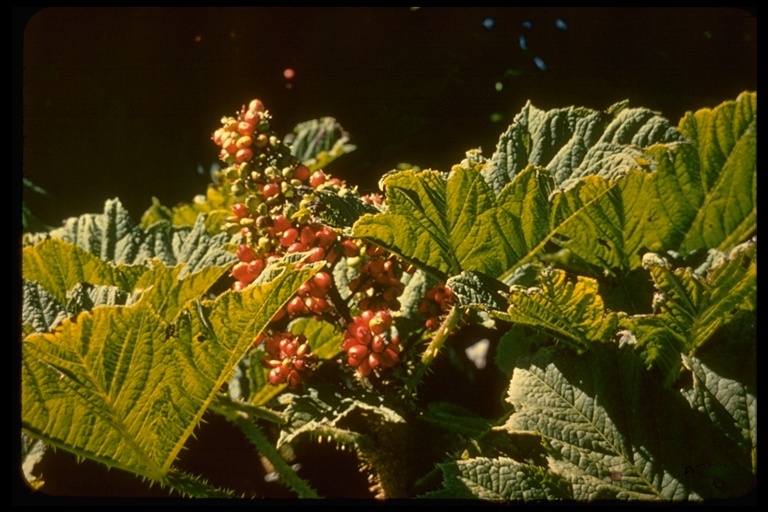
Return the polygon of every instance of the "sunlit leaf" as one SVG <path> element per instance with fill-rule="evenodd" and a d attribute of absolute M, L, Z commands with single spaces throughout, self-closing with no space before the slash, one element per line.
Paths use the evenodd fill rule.
<path fill-rule="evenodd" d="M 168 485 L 175 476 L 171 466 L 187 438 L 191 435 L 206 408 L 257 335 L 301 285 L 320 269 L 313 264 L 300 269 L 286 268 L 273 281 L 238 292 L 230 291 L 211 301 L 192 301 L 184 305 L 172 325 L 163 319 L 163 311 L 155 311 L 156 307 L 178 308 L 178 304 L 157 304 L 145 298 L 128 307 L 101 307 L 80 315 L 74 320 L 65 320 L 54 333 L 29 335 L 22 344 L 22 425 L 25 431 L 49 444 Z M 177 294 L 184 281 L 176 280 L 176 287 L 165 290 L 168 294 Z"/>
<path fill-rule="evenodd" d="M 618 326 L 619 316 L 615 313 L 606 311 L 601 297 L 598 292 L 598 283 L 594 279 L 581 277 L 570 278 L 566 272 L 554 269 L 546 269 L 540 274 L 538 287 L 513 286 L 510 290 L 509 307 L 506 314 L 498 316 L 506 320 L 531 327 L 557 339 L 564 341 L 579 349 L 588 348 L 593 343 L 608 340 L 613 336 Z"/>

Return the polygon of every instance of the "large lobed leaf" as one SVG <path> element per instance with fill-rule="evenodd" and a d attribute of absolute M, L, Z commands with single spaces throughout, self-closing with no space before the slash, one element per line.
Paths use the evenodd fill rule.
<path fill-rule="evenodd" d="M 125 307 L 105 306 L 64 321 L 53 333 L 29 335 L 22 344 L 22 427 L 28 433 L 50 444 L 171 486 L 181 477 L 171 470 L 173 462 L 218 390 L 228 379 L 238 361 L 251 345 L 254 338 L 303 283 L 320 269 L 316 264 L 297 269 L 287 263 L 272 281 L 252 286 L 241 292 L 227 292 L 213 301 L 168 302 L 160 299 L 159 295 L 178 296 L 183 293 L 184 280 L 157 278 L 158 288 L 154 300 L 150 290 L 134 305 Z M 179 269 L 169 269 L 173 276 Z"/>
<path fill-rule="evenodd" d="M 648 251 L 676 250 L 685 255 L 703 248 L 715 248 L 725 252 L 747 239 L 756 231 L 756 176 L 757 170 L 756 93 L 743 93 L 734 101 L 728 101 L 713 109 L 703 109 L 682 119 L 679 130 L 686 140 L 655 145 L 648 148 L 635 164 L 627 166 L 624 178 L 606 181 L 598 174 L 575 184 L 578 192 L 570 191 L 553 197 L 554 223 L 560 237 L 564 237 L 563 245 L 588 263 L 604 268 L 621 268 L 627 270 L 640 267 L 642 254 Z"/>
<path fill-rule="evenodd" d="M 169 266 L 184 263 L 188 264 L 184 272 L 193 272 L 208 266 L 226 265 L 235 261 L 235 255 L 223 249 L 230 237 L 223 232 L 212 236 L 206 232 L 205 216 L 198 214 L 193 227 L 174 227 L 167 221 L 156 222 L 145 229 L 135 225 L 127 212 L 118 199 L 106 201 L 103 214 L 87 214 L 65 220 L 64 226 L 50 232 L 49 236 L 71 243 L 98 257 L 102 260 L 124 265 L 142 263 L 149 259 L 157 259 Z"/>
<path fill-rule="evenodd" d="M 594 175 L 610 179 L 618 176 L 620 172 L 635 164 L 634 160 L 642 154 L 640 148 L 659 142 L 668 142 L 681 139 L 680 135 L 668 121 L 656 113 L 644 108 L 627 108 L 627 101 L 613 105 L 605 112 L 573 107 L 543 111 L 536 108 L 529 102 L 515 118 L 507 131 L 500 137 L 496 150 L 483 174 L 496 193 L 500 193 L 504 186 L 512 181 L 516 175 L 529 165 L 536 165 L 550 170 L 556 183 L 567 188 L 568 184 L 585 176 Z"/>
<path fill-rule="evenodd" d="M 339 157 L 357 149 L 354 145 L 349 143 L 349 135 L 333 117 L 324 117 L 300 123 L 293 130 L 294 135 L 291 145 L 291 154 L 312 170 L 322 169 Z"/>
<path fill-rule="evenodd" d="M 61 303 L 66 302 L 68 292 L 81 283 L 88 283 L 94 285 L 115 286 L 126 292 L 132 291 L 140 277 L 150 268 L 144 264 L 132 265 L 112 265 L 81 248 L 59 239 L 53 238 L 44 240 L 36 245 L 24 248 L 22 252 L 22 276 L 24 280 L 37 282 L 51 295 Z"/>
<path fill-rule="evenodd" d="M 477 166 L 457 167 L 447 179 L 436 171 L 404 171 L 390 175 L 382 181 L 387 196 L 388 212 L 375 215 L 364 215 L 354 225 L 354 236 L 367 238 L 438 276 L 453 276 L 464 270 L 478 271 L 496 278 L 512 267 L 525 261 L 536 250 L 549 229 L 548 195 L 550 191 L 548 174 L 532 167 L 522 174 L 497 198 L 485 182 Z"/>
<path fill-rule="evenodd" d="M 747 239 L 756 230 L 756 94 L 743 93 L 735 102 L 726 102 L 712 110 L 702 110 L 683 119 L 679 132 L 656 114 L 644 109 L 613 108 L 608 114 L 573 108 L 542 112 L 528 105 L 503 137 L 496 154 L 487 162 L 477 158 L 463 162 L 447 176 L 435 171 L 404 171 L 391 173 L 382 180 L 389 208 L 386 213 L 361 216 L 354 225 L 354 235 L 368 239 L 443 279 L 464 271 L 478 271 L 504 280 L 535 259 L 561 258 L 560 250 L 575 263 L 616 274 L 640 268 L 645 252 L 675 250 L 686 254 L 711 246 L 726 251 Z"/>
<path fill-rule="evenodd" d="M 545 349 L 528 359 L 519 362 L 510 383 L 508 400 L 516 409 L 505 425 L 510 433 L 536 433 L 544 439 L 550 451 L 550 469 L 572 483 L 573 497 L 578 500 L 616 499 L 645 500 L 693 500 L 742 496 L 755 484 L 747 453 L 739 441 L 722 437 L 722 425 L 714 426 L 709 415 L 692 408 L 679 392 L 662 387 L 645 368 L 630 347 L 606 346 L 578 357 Z M 740 384 L 734 381 L 720 390 L 719 399 L 726 402 L 745 396 Z M 721 382 L 704 367 L 699 367 L 707 384 Z M 721 424 L 744 423 L 734 415 L 720 415 Z M 752 399 L 747 407 L 753 415 L 757 404 Z"/>

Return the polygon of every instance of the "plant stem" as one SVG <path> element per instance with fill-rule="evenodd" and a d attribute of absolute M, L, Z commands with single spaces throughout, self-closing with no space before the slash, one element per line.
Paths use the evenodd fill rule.
<path fill-rule="evenodd" d="M 266 437 L 258 426 L 249 419 L 240 415 L 236 415 L 232 420 L 244 433 L 249 441 L 254 445 L 258 452 L 265 456 L 270 462 L 285 484 L 298 494 L 298 498 L 321 498 L 313 488 L 303 479 L 299 477 L 283 458 L 278 451 Z"/>
<path fill-rule="evenodd" d="M 413 391 L 420 381 L 444 344 L 448 337 L 458 325 L 464 313 L 464 308 L 457 305 L 454 305 L 440 326 L 435 333 L 432 339 L 422 355 L 421 363 L 417 368 L 406 386 L 409 392 Z"/>

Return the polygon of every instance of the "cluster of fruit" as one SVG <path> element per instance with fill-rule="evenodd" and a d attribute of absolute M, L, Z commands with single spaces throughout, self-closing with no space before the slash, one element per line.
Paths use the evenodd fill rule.
<path fill-rule="evenodd" d="M 286 384 L 293 389 L 297 388 L 314 369 L 317 359 L 311 350 L 306 338 L 301 335 L 295 336 L 288 332 L 276 332 L 257 340 L 257 344 L 263 340 L 264 348 L 267 354 L 263 362 L 264 366 L 271 369 L 268 375 L 269 384 L 275 385 Z"/>
<path fill-rule="evenodd" d="M 421 316 L 425 318 L 425 327 L 430 331 L 436 331 L 439 327 L 441 323 L 441 319 L 451 308 L 456 303 L 456 298 L 452 291 L 442 283 L 438 283 L 425 293 L 425 295 L 418 304 L 418 311 Z"/>
<path fill-rule="evenodd" d="M 358 374 L 363 377 L 369 375 L 371 371 L 389 368 L 395 365 L 399 359 L 400 349 L 399 338 L 392 335 L 392 316 L 388 310 L 384 309 L 378 311 L 366 310 L 352 319 L 345 332 L 342 347 L 347 352 L 347 363 L 356 369 Z"/>
<path fill-rule="evenodd" d="M 290 147 L 277 137 L 270 125 L 272 118 L 260 100 L 253 100 L 234 117 L 224 117 L 220 128 L 213 135 L 214 142 L 221 147 L 220 157 L 228 165 L 220 174 L 228 182 L 235 201 L 223 229 L 241 238 L 236 254 L 239 261 L 232 267 L 233 289 L 241 290 L 257 279 L 270 260 L 292 253 L 306 253 L 306 262 L 326 262 L 326 267 L 300 288 L 297 293 L 271 321 L 267 336 L 261 336 L 267 355 L 264 364 L 271 368 L 268 382 L 296 387 L 307 378 L 313 366 L 308 358 L 309 350 L 306 340 L 294 338 L 285 332 L 284 320 L 305 316 L 328 317 L 347 325 L 344 346 L 348 363 L 363 377 L 393 366 L 400 357 L 399 340 L 391 335 L 392 317 L 390 311 L 400 309 L 399 297 L 405 288 L 400 279 L 402 272 L 399 260 L 376 245 L 350 239 L 319 221 L 310 208 L 317 190 L 335 190 L 346 194 L 351 191 L 344 182 L 319 170 L 313 172 L 291 155 Z M 357 271 L 357 276 L 349 282 L 349 302 L 342 311 L 363 312 L 353 318 L 344 318 L 331 297 L 341 298 L 339 293 L 328 294 L 335 285 L 331 269 L 340 258 L 345 258 L 349 268 Z M 360 198 L 372 204 L 382 204 L 381 195 Z"/>

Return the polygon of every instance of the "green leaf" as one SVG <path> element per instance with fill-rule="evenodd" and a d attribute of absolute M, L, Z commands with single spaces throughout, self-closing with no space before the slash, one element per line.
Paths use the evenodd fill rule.
<path fill-rule="evenodd" d="M 521 324 L 513 324 L 502 336 L 499 340 L 496 350 L 494 361 L 497 367 L 507 376 L 511 377 L 514 368 L 518 360 L 523 357 L 528 357 L 534 353 L 538 348 L 551 344 L 550 338 L 541 332 L 533 330 Z"/>
<path fill-rule="evenodd" d="M 318 265 L 306 265 L 300 269 L 278 263 L 284 269 L 273 281 L 237 292 L 230 291 L 211 301 L 186 303 L 170 328 L 158 306 L 146 297 L 129 307 L 101 307 L 79 315 L 75 321 L 65 320 L 53 334 L 30 334 L 22 344 L 22 426 L 25 431 L 49 444 L 171 486 L 173 462 L 216 394 L 256 336 L 302 284 L 319 270 Z M 184 282 L 176 280 L 176 286 L 166 290 L 168 294 L 178 294 Z M 163 306 L 174 310 L 178 305 L 171 303 Z"/>
<path fill-rule="evenodd" d="M 482 309 L 503 311 L 508 307 L 508 301 L 504 296 L 508 290 L 500 282 L 479 272 L 467 271 L 448 279 L 446 285 L 456 296 L 460 305 L 478 307 Z"/>
<path fill-rule="evenodd" d="M 314 210 L 323 222 L 334 228 L 342 228 L 351 227 L 358 218 L 367 213 L 376 213 L 380 211 L 371 204 L 364 201 L 356 194 L 349 189 L 341 189 L 340 191 L 332 190 L 319 190 L 314 192 L 318 202 L 314 206 Z"/>
<path fill-rule="evenodd" d="M 628 346 L 607 345 L 580 356 L 544 349 L 528 360 L 519 362 L 510 383 L 508 401 L 516 408 L 504 427 L 512 433 L 525 432 L 538 433 L 550 448 L 550 470 L 572 482 L 574 499 L 588 501 L 600 499 L 645 500 L 692 500 L 743 496 L 754 483 L 752 475 L 732 455 L 741 452 L 738 444 L 723 437 L 708 417 L 693 409 L 679 392 L 662 387 L 644 368 L 644 364 Z"/>
<path fill-rule="evenodd" d="M 675 378 L 680 367 L 680 354 L 693 356 L 710 340 L 717 330 L 734 318 L 733 312 L 738 310 L 753 311 L 756 307 L 756 242 L 749 241 L 733 249 L 728 257 L 715 263 L 704 276 L 699 276 L 689 267 L 673 269 L 661 257 L 648 253 L 644 259 L 658 292 L 654 301 L 654 314 L 629 317 L 621 324 L 634 333 L 638 341 L 638 346 L 648 362 L 659 365 L 664 371 L 669 383 Z"/>
<path fill-rule="evenodd" d="M 440 428 L 467 435 L 472 438 L 478 438 L 489 431 L 491 427 L 490 421 L 464 408 L 449 402 L 430 402 L 425 410 L 419 419 Z"/>
<path fill-rule="evenodd" d="M 569 483 L 563 478 L 553 474 L 540 467 L 519 463 L 509 458 L 502 457 L 494 459 L 486 458 L 477 458 L 438 465 L 443 473 L 443 484 L 446 489 L 427 494 L 424 498 L 476 499 L 497 502 L 519 501 L 524 502 L 533 501 L 571 499 L 571 491 Z"/>
<path fill-rule="evenodd" d="M 324 117 L 322 118 L 308 121 L 298 124 L 293 130 L 295 135 L 291 145 L 291 154 L 314 171 L 325 167 L 337 158 L 356 149 L 355 145 L 349 144 L 349 135 L 333 117 Z"/>
<path fill-rule="evenodd" d="M 693 376 L 693 388 L 685 394 L 692 407 L 705 413 L 721 433 L 739 446 L 741 450 L 733 455 L 742 466 L 756 473 L 757 468 L 757 404 L 755 390 L 747 387 L 744 383 L 720 375 L 699 360 L 683 356 L 683 363 Z"/>
<path fill-rule="evenodd" d="M 726 251 L 750 236 L 756 230 L 757 168 L 757 94 L 744 92 L 734 101 L 728 101 L 713 109 L 702 109 L 693 114 L 688 114 L 681 120 L 679 129 L 698 149 L 698 173 L 700 181 L 698 185 L 704 191 L 705 196 L 680 248 L 686 253 L 702 247 L 715 248 Z"/>
<path fill-rule="evenodd" d="M 550 171 L 556 183 L 566 188 L 580 178 L 590 175 L 613 179 L 641 156 L 640 149 L 658 142 L 666 142 L 682 139 L 674 127 L 656 113 L 644 108 L 626 108 L 626 102 L 614 105 L 605 112 L 573 107 L 543 111 L 536 108 L 529 102 L 515 118 L 507 131 L 500 137 L 496 150 L 483 174 L 496 193 L 500 193 L 504 186 L 513 180 L 517 174 L 529 165 L 542 166 Z"/>
<path fill-rule="evenodd" d="M 113 266 L 80 248 L 58 239 L 47 239 L 34 246 L 24 248 L 22 252 L 22 276 L 25 280 L 37 282 L 60 303 L 66 303 L 68 292 L 78 283 L 89 283 L 95 285 L 116 286 L 125 291 L 132 291 L 138 279 L 149 268 L 144 265 L 127 266 L 123 265 Z"/>
<path fill-rule="evenodd" d="M 437 171 L 402 171 L 388 176 L 383 182 L 387 196 L 388 212 L 376 215 L 365 215 L 358 220 L 354 227 L 354 236 L 366 238 L 439 277 L 455 276 L 463 270 L 475 270 L 496 277 L 528 259 L 543 246 L 542 239 L 548 232 L 549 207 L 547 198 L 551 183 L 546 173 L 534 168 L 526 169 L 497 199 L 486 184 L 477 167 L 456 167 L 447 180 Z"/>
<path fill-rule="evenodd" d="M 194 227 L 201 213 L 205 215 L 204 220 L 206 231 L 209 235 L 216 235 L 220 233 L 227 216 L 231 215 L 230 208 L 235 201 L 228 186 L 217 184 L 210 184 L 205 195 L 196 195 L 191 203 L 181 203 L 172 208 L 164 207 L 157 198 L 152 197 L 152 204 L 142 216 L 140 226 L 146 230 L 156 223 L 163 221 L 169 222 L 173 227 Z"/>
<path fill-rule="evenodd" d="M 277 447 L 292 442 L 300 436 L 308 435 L 314 438 L 329 436 L 339 444 L 351 448 L 358 449 L 361 442 L 368 442 L 367 436 L 353 432 L 341 426 L 350 417 L 356 414 L 377 415 L 380 422 L 401 423 L 406 422 L 397 412 L 383 404 L 383 398 L 379 395 L 365 395 L 357 397 L 342 397 L 338 392 L 330 392 L 326 389 L 309 389 L 304 395 L 285 394 L 280 398 L 288 405 L 285 412 L 290 421 L 284 425 L 277 443 Z"/>
<path fill-rule="evenodd" d="M 169 266 L 184 263 L 188 264 L 186 272 L 193 272 L 210 265 L 222 266 L 233 262 L 237 259 L 234 254 L 222 249 L 230 237 L 224 232 L 211 237 L 206 231 L 204 216 L 198 216 L 193 227 L 173 227 L 167 222 L 158 222 L 144 230 L 134 225 L 128 213 L 122 206 L 118 199 L 106 201 L 103 214 L 88 214 L 68 219 L 62 227 L 51 232 L 49 236 L 69 242 L 97 256 L 102 260 L 123 264 L 141 263 L 154 257 Z"/>
<path fill-rule="evenodd" d="M 598 292 L 598 283 L 594 279 L 577 276 L 573 279 L 564 270 L 546 269 L 540 274 L 538 287 L 512 286 L 510 290 L 509 307 L 506 314 L 498 315 L 505 320 L 528 326 L 570 344 L 578 349 L 585 349 L 597 342 L 608 341 L 617 330 L 619 317 L 616 313 L 606 311 L 601 297 Z"/>

